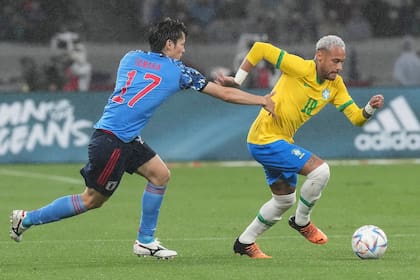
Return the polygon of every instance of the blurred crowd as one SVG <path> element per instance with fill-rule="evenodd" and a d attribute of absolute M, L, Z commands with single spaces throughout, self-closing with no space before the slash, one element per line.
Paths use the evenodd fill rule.
<path fill-rule="evenodd" d="M 284 43 L 291 43 L 317 40 L 320 35 L 330 33 L 343 34 L 344 39 L 357 40 L 373 37 L 396 36 L 411 34 L 419 35 L 420 13 L 420 1 L 400 0 L 372 0 L 368 1 L 356 0 L 231 0 L 224 1 L 213 0 L 145 0 L 140 8 L 143 25 L 157 20 L 160 16 L 168 14 L 182 19 L 187 22 L 194 35 L 203 40 L 231 40 L 236 41 L 244 31 L 251 33 L 267 33 L 271 41 L 280 41 Z"/>
<path fill-rule="evenodd" d="M 84 28 L 80 25 L 84 22 L 80 17 L 79 11 L 79 7 L 71 1 L 57 0 L 52 1 L 50 0 L 0 0 L 0 41 L 28 42 L 29 43 L 43 43 L 48 42 L 53 35 L 60 30 L 60 26 L 70 23 L 77 29 L 81 30 Z"/>
<path fill-rule="evenodd" d="M 40 66 L 33 57 L 23 56 L 20 61 L 22 77 L 24 81 L 22 90 L 27 92 L 32 91 L 49 91 L 53 92 L 60 91 L 68 92 L 81 91 L 88 91 L 90 87 L 92 68 L 91 64 L 87 61 L 87 53 L 85 45 L 81 41 L 78 34 L 68 30 L 64 27 L 50 39 L 50 59 L 45 64 Z"/>
<path fill-rule="evenodd" d="M 303 40 L 314 40 L 332 29 L 337 33 L 343 34 L 350 39 L 357 39 L 372 36 L 376 37 L 387 36 L 419 35 L 420 13 L 420 0 L 372 0 L 368 1 L 356 0 L 195 0 L 127 0 L 123 1 L 113 0 L 104 1 L 94 0 L 89 1 L 79 0 L 68 1 L 62 0 L 0 0 L 0 40 L 35 42 L 46 42 L 65 24 L 86 38 L 101 40 L 137 41 L 143 38 L 136 35 L 163 16 L 169 16 L 183 20 L 187 25 L 192 34 L 191 39 L 202 40 L 237 40 L 244 31 L 251 33 L 267 33 L 271 41 L 278 41 L 281 37 L 282 42 L 299 42 Z M 127 27 L 124 31 L 121 26 Z M 363 32 L 359 32 L 361 27 Z"/>
<path fill-rule="evenodd" d="M 238 56 L 248 50 L 250 45 L 255 39 L 284 44 L 307 42 L 315 42 L 320 36 L 331 33 L 338 34 L 349 43 L 353 69 L 357 68 L 357 49 L 352 46 L 365 39 L 398 36 L 420 37 L 420 1 L 416 0 L 261 0 L 114 0 L 101 1 L 97 0 L 85 1 L 81 0 L 0 0 L 0 42 L 20 42 L 38 44 L 48 44 L 52 50 L 50 60 L 39 66 L 34 58 L 25 56 L 21 58 L 22 74 L 26 80 L 25 87 L 28 91 L 39 90 L 47 90 L 82 91 L 89 90 L 92 77 L 96 77 L 83 42 L 146 42 L 145 33 L 150 24 L 158 21 L 164 16 L 178 18 L 185 22 L 190 33 L 189 40 L 199 42 L 230 42 L 238 46 Z M 260 75 L 251 86 L 264 87 L 279 74 L 268 65 L 263 65 L 260 70 Z M 359 78 L 356 70 L 350 70 L 350 78 L 355 80 Z M 235 69 L 238 58 L 235 58 L 229 71 Z"/>

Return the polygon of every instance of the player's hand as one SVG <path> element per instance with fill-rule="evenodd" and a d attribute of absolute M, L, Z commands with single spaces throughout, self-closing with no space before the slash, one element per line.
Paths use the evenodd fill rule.
<path fill-rule="evenodd" d="M 230 76 L 226 76 L 222 73 L 220 72 L 216 74 L 216 76 L 215 83 L 223 86 L 238 87 L 240 86 L 234 82 L 234 77 Z"/>
<path fill-rule="evenodd" d="M 264 96 L 265 100 L 265 105 L 263 107 L 265 110 L 269 112 L 269 114 L 276 118 L 277 118 L 276 114 L 275 113 L 275 104 L 273 100 L 272 101 L 272 97 L 275 93 L 274 91 Z"/>
<path fill-rule="evenodd" d="M 371 106 L 376 109 L 379 109 L 383 107 L 384 103 L 384 99 L 383 95 L 379 94 L 372 97 L 369 102 L 370 106 Z"/>

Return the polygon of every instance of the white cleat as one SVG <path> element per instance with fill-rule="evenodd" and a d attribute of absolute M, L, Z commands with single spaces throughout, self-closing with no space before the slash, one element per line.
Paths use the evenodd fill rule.
<path fill-rule="evenodd" d="M 22 240 L 22 235 L 25 230 L 27 230 L 27 228 L 23 227 L 22 224 L 23 219 L 26 217 L 26 211 L 22 210 L 13 210 L 11 215 L 10 217 L 11 227 L 10 236 L 14 241 L 19 242 Z"/>
<path fill-rule="evenodd" d="M 135 242 L 133 246 L 133 253 L 140 257 L 141 256 L 145 257 L 149 256 L 153 256 L 159 259 L 169 259 L 173 258 L 177 256 L 177 252 L 172 250 L 170 250 L 162 246 L 158 240 L 156 238 L 156 240 L 150 243 L 146 244 L 140 243 L 137 239 Z"/>

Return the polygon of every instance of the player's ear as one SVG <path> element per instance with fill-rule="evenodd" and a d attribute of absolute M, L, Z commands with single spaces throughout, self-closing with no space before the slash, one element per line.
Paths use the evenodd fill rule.
<path fill-rule="evenodd" d="M 317 50 L 315 55 L 315 59 L 318 61 L 322 60 L 324 53 L 322 50 Z"/>
<path fill-rule="evenodd" d="M 165 45 L 165 47 L 169 48 L 173 48 L 175 45 L 175 44 L 171 39 L 167 39 Z"/>
<path fill-rule="evenodd" d="M 171 50 L 173 50 L 174 46 L 173 41 L 169 39 L 167 39 L 164 46 L 162 50 L 162 52 L 168 56 L 172 56 L 169 54 L 171 54 Z"/>

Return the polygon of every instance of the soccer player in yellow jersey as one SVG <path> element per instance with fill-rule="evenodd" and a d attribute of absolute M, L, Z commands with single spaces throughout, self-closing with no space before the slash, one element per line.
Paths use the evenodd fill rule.
<path fill-rule="evenodd" d="M 290 54 L 268 43 L 256 42 L 248 53 L 234 77 L 219 77 L 219 84 L 241 86 L 247 75 L 261 60 L 265 60 L 274 65 L 283 73 L 274 87 L 275 116 L 262 109 L 251 127 L 247 138 L 248 148 L 253 158 L 263 166 L 266 176 L 266 180 L 272 192 L 272 198 L 261 207 L 257 216 L 245 230 L 236 240 L 234 246 L 234 252 L 243 255 L 247 255 L 252 258 L 272 258 L 263 252 L 255 242 L 259 236 L 281 219 L 283 213 L 293 206 L 296 201 L 296 187 L 298 174 L 306 176 L 306 181 L 302 185 L 296 213 L 288 219 L 289 225 L 311 242 L 317 244 L 326 244 L 328 237 L 310 221 L 310 212 L 319 198 L 330 177 L 330 170 L 328 164 L 308 150 L 294 144 L 293 136 L 300 127 L 329 103 L 335 106 L 338 111 L 343 112 L 352 124 L 358 126 L 365 124 L 375 111 L 383 106 L 384 100 L 382 95 L 374 95 L 364 108 L 359 108 L 354 102 L 348 92 L 342 78 L 339 74 L 342 69 L 346 57 L 345 44 L 339 36 L 329 35 L 321 38 L 317 43 L 314 60 L 306 60 L 298 56 Z"/>

